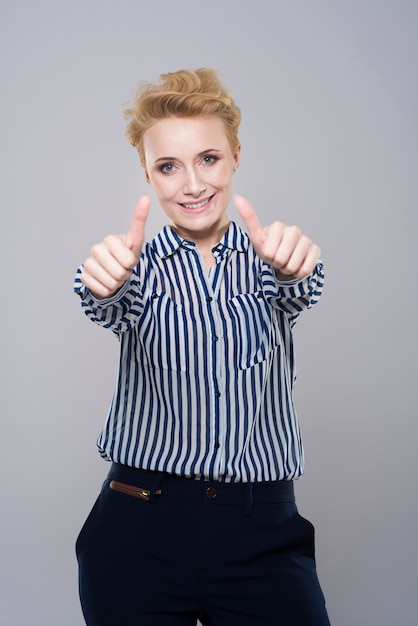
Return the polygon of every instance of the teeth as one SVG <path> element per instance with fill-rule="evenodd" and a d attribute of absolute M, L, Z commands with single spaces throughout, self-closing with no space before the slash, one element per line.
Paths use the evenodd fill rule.
<path fill-rule="evenodd" d="M 192 209 L 196 209 L 200 208 L 206 204 L 207 203 L 207 199 L 204 200 L 198 203 L 189 204 L 183 203 L 183 205 L 185 208 Z"/>

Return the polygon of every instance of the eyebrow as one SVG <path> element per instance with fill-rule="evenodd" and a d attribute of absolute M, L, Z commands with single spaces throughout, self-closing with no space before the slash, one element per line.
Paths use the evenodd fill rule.
<path fill-rule="evenodd" d="M 221 153 L 221 150 L 213 148 L 209 148 L 204 150 L 196 155 L 197 157 L 201 157 L 211 152 L 220 153 Z M 167 157 L 161 157 L 157 159 L 154 163 L 154 164 L 158 164 L 160 162 L 172 161 L 176 161 L 178 157 L 165 156 Z"/>

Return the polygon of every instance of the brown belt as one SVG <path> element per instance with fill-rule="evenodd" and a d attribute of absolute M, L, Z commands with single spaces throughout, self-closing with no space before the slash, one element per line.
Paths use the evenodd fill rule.
<path fill-rule="evenodd" d="M 150 490 L 126 484 L 118 481 L 112 480 L 109 485 L 110 488 L 117 491 L 145 500 L 149 500 Z M 157 489 L 154 493 L 157 495 L 161 495 L 162 491 L 161 489 Z"/>

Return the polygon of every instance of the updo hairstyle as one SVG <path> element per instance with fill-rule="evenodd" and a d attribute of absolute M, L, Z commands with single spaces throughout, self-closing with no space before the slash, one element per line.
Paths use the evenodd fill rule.
<path fill-rule="evenodd" d="M 214 116 L 222 119 L 231 149 L 234 155 L 239 146 L 238 129 L 241 119 L 241 112 L 234 102 L 230 94 L 222 84 L 219 79 L 217 71 L 209 68 L 201 68 L 194 70 L 181 70 L 171 73 L 162 74 L 158 83 L 145 82 L 140 85 L 132 105 L 124 110 L 124 117 L 128 120 L 126 135 L 131 144 L 138 150 L 141 163 L 145 168 L 145 158 L 143 144 L 143 137 L 146 130 L 159 120 L 169 117 L 195 117 Z"/>

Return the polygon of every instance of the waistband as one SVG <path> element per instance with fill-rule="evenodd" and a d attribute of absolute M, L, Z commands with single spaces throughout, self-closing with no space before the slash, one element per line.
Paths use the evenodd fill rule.
<path fill-rule="evenodd" d="M 183 477 L 162 472 L 139 469 L 124 465 L 113 463 L 108 475 L 111 488 L 119 490 L 152 502 L 157 498 L 167 497 L 215 505 L 243 505 L 247 508 L 252 508 L 252 504 L 271 503 L 295 503 L 295 498 L 293 481 L 274 481 L 241 483 L 229 483 L 211 480 Z M 129 487 L 133 488 L 129 492 Z"/>

